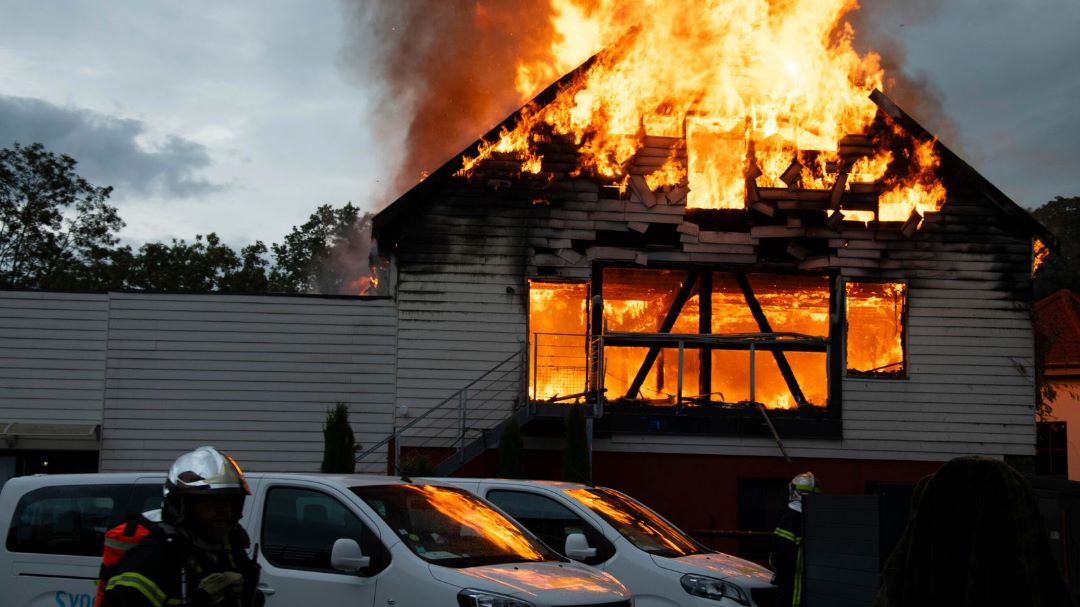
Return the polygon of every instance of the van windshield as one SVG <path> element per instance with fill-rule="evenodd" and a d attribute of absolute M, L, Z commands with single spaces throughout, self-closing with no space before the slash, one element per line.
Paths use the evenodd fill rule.
<path fill-rule="evenodd" d="M 568 489 L 563 491 L 569 496 L 598 514 L 618 531 L 623 536 L 641 550 L 658 556 L 675 557 L 707 552 L 706 549 L 647 507 L 626 495 L 610 489 L 596 488 Z"/>
<path fill-rule="evenodd" d="M 428 562 L 449 567 L 466 567 L 507 563 L 562 560 L 511 520 L 471 494 L 456 488 L 427 485 L 352 486 L 352 491 L 373 509 L 411 550 Z"/>

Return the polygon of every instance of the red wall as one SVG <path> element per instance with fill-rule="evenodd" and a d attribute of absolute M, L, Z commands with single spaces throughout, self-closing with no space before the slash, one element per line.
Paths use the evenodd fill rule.
<path fill-rule="evenodd" d="M 803 471 L 813 471 L 827 494 L 865 494 L 867 482 L 913 483 L 936 470 L 943 462 L 894 461 L 888 460 L 794 459 L 790 464 L 778 457 L 757 457 L 678 454 L 593 452 L 593 477 L 596 484 L 618 489 L 642 501 L 686 531 L 705 529 L 738 530 L 738 490 L 740 478 L 767 479 L 788 479 Z M 525 455 L 526 477 L 537 479 L 557 480 L 561 478 L 561 452 L 529 450 Z M 498 450 L 489 450 L 454 475 L 464 477 L 498 476 Z M 717 539 L 714 546 L 721 551 L 736 552 L 734 539 Z"/>

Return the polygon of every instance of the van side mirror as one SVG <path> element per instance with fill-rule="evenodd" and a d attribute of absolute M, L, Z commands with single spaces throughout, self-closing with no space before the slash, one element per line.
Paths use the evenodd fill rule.
<path fill-rule="evenodd" d="M 588 542 L 584 534 L 580 533 L 571 533 L 566 537 L 564 553 L 566 556 L 574 560 L 581 560 L 596 556 L 597 550 L 589 546 Z"/>
<path fill-rule="evenodd" d="M 359 545 L 355 540 L 347 538 L 342 538 L 335 541 L 332 547 L 330 563 L 333 568 L 337 570 L 351 573 L 355 573 L 370 565 L 370 557 L 364 556 Z"/>

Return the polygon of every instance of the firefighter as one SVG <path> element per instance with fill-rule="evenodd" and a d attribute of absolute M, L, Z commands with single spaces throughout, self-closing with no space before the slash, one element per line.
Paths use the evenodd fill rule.
<path fill-rule="evenodd" d="M 260 607 L 265 600 L 257 587 L 260 567 L 246 553 L 250 540 L 239 523 L 245 497 L 251 494 L 241 470 L 233 459 L 211 447 L 201 447 L 179 457 L 170 468 L 165 484 L 161 522 L 151 527 L 148 534 L 122 556 L 107 578 L 102 607 L 171 607 L 175 606 Z"/>
<path fill-rule="evenodd" d="M 803 529 L 802 498 L 806 495 L 819 492 L 819 486 L 813 472 L 804 472 L 795 476 L 788 485 L 789 499 L 787 507 L 782 514 L 774 531 L 773 546 L 769 561 L 775 572 L 773 582 L 779 589 L 775 606 L 780 607 L 800 607 L 805 593 L 804 582 Z"/>

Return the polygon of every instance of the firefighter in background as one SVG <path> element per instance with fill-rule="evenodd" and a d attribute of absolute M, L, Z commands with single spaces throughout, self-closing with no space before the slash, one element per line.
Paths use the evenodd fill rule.
<path fill-rule="evenodd" d="M 260 607 L 265 600 L 257 587 L 260 567 L 246 554 L 251 540 L 238 523 L 246 496 L 251 494 L 241 470 L 234 460 L 211 447 L 201 447 L 179 457 L 170 468 L 164 489 L 165 496 L 160 523 L 149 525 L 149 533 L 125 553 L 106 576 L 102 607 L 165 607 L 179 606 Z"/>
<path fill-rule="evenodd" d="M 803 530 L 802 497 L 820 491 L 816 478 L 812 472 L 804 472 L 795 476 L 789 484 L 789 502 L 774 531 L 773 546 L 769 561 L 775 572 L 773 582 L 779 589 L 775 606 L 780 607 L 799 607 L 802 603 L 805 591 L 804 584 Z"/>

